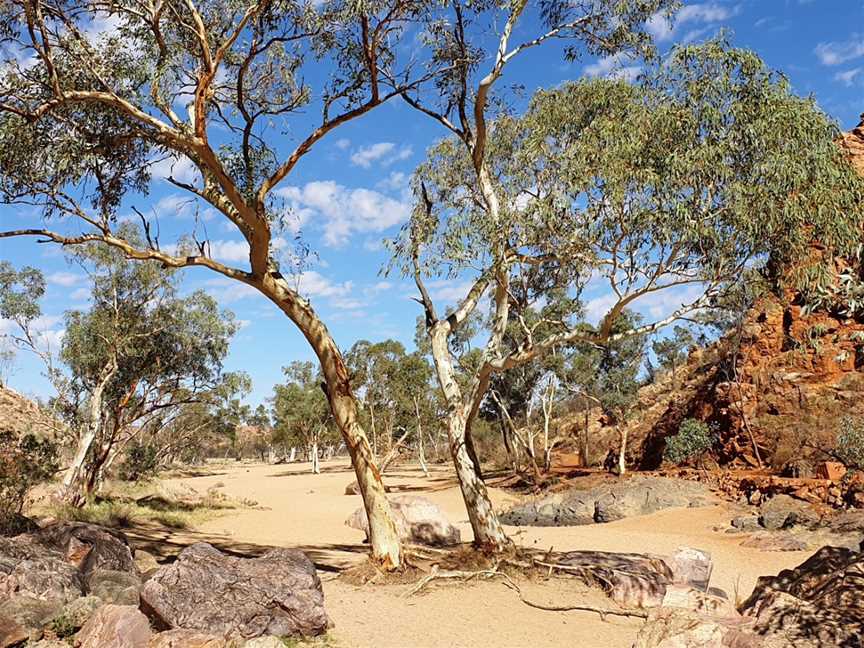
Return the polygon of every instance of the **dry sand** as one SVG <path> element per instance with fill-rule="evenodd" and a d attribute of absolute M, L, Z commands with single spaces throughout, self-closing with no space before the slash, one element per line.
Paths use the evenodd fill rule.
<path fill-rule="evenodd" d="M 321 569 L 328 611 L 336 625 L 331 637 L 341 648 L 442 648 L 447 647 L 498 648 L 542 646 L 579 647 L 630 647 L 639 627 L 639 620 L 619 619 L 602 622 L 596 614 L 581 612 L 548 612 L 527 607 L 501 581 L 429 588 L 428 592 L 406 599 L 407 586 L 352 586 L 336 578 L 339 569 L 363 559 L 366 550 L 361 533 L 344 525 L 344 521 L 360 504 L 359 496 L 344 496 L 344 487 L 354 479 L 347 462 L 328 462 L 320 475 L 311 475 L 308 464 L 281 465 L 241 464 L 215 466 L 204 476 L 172 478 L 201 492 L 214 486 L 233 497 L 254 500 L 259 507 L 236 510 L 207 521 L 192 531 L 162 533 L 163 547 L 207 539 L 242 551 L 264 546 L 302 547 Z M 739 546 L 743 538 L 714 531 L 713 527 L 727 524 L 731 514 L 725 504 L 697 509 L 673 509 L 607 524 L 564 528 L 508 527 L 514 539 L 522 545 L 562 551 L 580 549 L 667 553 L 685 545 L 710 551 L 715 563 L 712 585 L 725 589 L 731 597 L 747 597 L 757 578 L 799 564 L 810 552 L 764 552 Z M 463 541 L 472 537 L 458 487 L 446 467 L 435 468 L 429 479 L 414 469 L 400 467 L 384 479 L 390 485 L 405 486 L 437 503 L 462 530 Z M 586 603 L 603 606 L 611 605 L 601 594 L 569 580 L 554 579 L 547 582 L 523 584 L 523 593 L 533 600 L 560 605 Z M 516 498 L 493 487 L 490 494 L 499 508 Z"/>

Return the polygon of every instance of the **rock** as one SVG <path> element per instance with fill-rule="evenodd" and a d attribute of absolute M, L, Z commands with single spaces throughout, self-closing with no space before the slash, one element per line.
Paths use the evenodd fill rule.
<path fill-rule="evenodd" d="M 145 576 L 154 571 L 161 566 L 154 555 L 144 550 L 136 549 L 134 552 L 134 561 L 137 569 L 140 574 Z"/>
<path fill-rule="evenodd" d="M 400 537 L 411 542 L 432 546 L 447 546 L 461 543 L 461 531 L 452 525 L 438 506 L 426 498 L 415 496 L 404 495 L 389 498 Z M 347 526 L 360 530 L 368 535 L 368 522 L 365 509 L 361 506 L 346 521 Z"/>
<path fill-rule="evenodd" d="M 58 616 L 51 620 L 51 625 L 61 623 L 77 630 L 84 626 L 95 613 L 103 604 L 102 600 L 95 596 L 86 596 L 75 600 L 66 605 L 61 611 Z"/>
<path fill-rule="evenodd" d="M 520 526 L 572 526 L 616 521 L 623 518 L 652 513 L 665 508 L 702 506 L 712 502 L 712 497 L 705 484 L 662 477 L 647 477 L 635 476 L 604 484 L 588 490 L 576 490 L 561 494 L 556 494 L 514 506 L 499 517 L 503 523 Z"/>
<path fill-rule="evenodd" d="M 719 590 L 714 590 L 711 594 L 685 585 L 672 584 L 667 586 L 661 603 L 662 607 L 671 607 L 687 609 L 709 615 L 718 616 L 734 616 L 738 613 L 726 595 Z"/>
<path fill-rule="evenodd" d="M 30 635 L 29 631 L 14 620 L 4 616 L 0 616 L 0 648 L 10 648 L 22 644 L 29 639 Z"/>
<path fill-rule="evenodd" d="M 300 550 L 275 549 L 257 558 L 241 558 L 229 556 L 204 542 L 185 548 L 174 563 L 162 567 L 147 580 L 141 591 L 142 608 L 162 627 L 191 629 L 248 639 L 264 635 L 287 636 L 312 636 L 324 633 L 330 623 L 324 608 L 322 587 L 313 564 Z"/>
<path fill-rule="evenodd" d="M 36 541 L 48 547 L 67 555 L 72 562 L 73 558 L 81 557 L 77 564 L 82 573 L 87 574 L 96 569 L 104 569 L 137 573 L 130 546 L 125 535 L 117 531 L 90 524 L 75 522 L 62 522 L 45 527 L 33 535 Z"/>
<path fill-rule="evenodd" d="M 782 570 L 778 575 L 759 578 L 753 593 L 741 606 L 740 611 L 756 618 L 755 631 L 766 638 L 783 637 L 793 645 L 823 647 L 862 645 L 860 640 L 864 635 L 864 598 L 861 594 L 864 577 L 864 553 L 836 547 L 824 547 L 793 570 Z"/>
<path fill-rule="evenodd" d="M 345 487 L 344 494 L 347 495 L 360 495 L 359 485 L 357 481 L 353 481 Z M 392 487 L 385 485 L 385 492 L 388 493 L 393 492 Z"/>
<path fill-rule="evenodd" d="M 284 644 L 278 638 L 270 636 L 253 639 L 246 642 L 243 646 L 243 648 L 284 648 Z"/>
<path fill-rule="evenodd" d="M 842 463 L 838 462 L 827 461 L 821 463 L 817 468 L 817 475 L 821 478 L 830 480 L 838 483 L 846 475 L 847 471 L 846 467 Z"/>
<path fill-rule="evenodd" d="M 23 595 L 42 600 L 60 601 L 61 605 L 83 594 L 83 579 L 76 567 L 65 562 L 61 554 L 51 551 L 34 541 L 32 536 L 25 534 L 11 538 L 0 538 L 0 602 L 16 594 Z"/>
<path fill-rule="evenodd" d="M 740 516 L 732 519 L 731 524 L 735 529 L 742 532 L 759 530 L 760 528 L 759 516 L 748 515 L 746 516 Z"/>
<path fill-rule="evenodd" d="M 16 595 L 0 604 L 0 617 L 11 619 L 29 631 L 39 631 L 63 610 L 64 605 L 62 601 L 56 599 L 47 601 L 24 596 Z"/>
<path fill-rule="evenodd" d="M 25 648 L 70 648 L 67 642 L 57 639 L 46 639 L 48 638 L 35 641 L 31 641 L 27 643 Z"/>
<path fill-rule="evenodd" d="M 704 616 L 700 613 L 685 609 L 661 607 L 650 611 L 646 622 L 641 628 L 632 648 L 756 648 L 763 645 L 761 640 L 749 631 L 750 622 L 746 619 L 736 616 L 725 618 Z"/>
<path fill-rule="evenodd" d="M 578 551 L 561 554 L 555 562 L 577 570 L 581 575 L 595 581 L 606 590 L 609 596 L 621 606 L 643 608 L 661 605 L 667 586 L 672 583 L 673 575 L 671 570 L 663 559 L 640 554 L 615 553 L 591 551 Z"/>
<path fill-rule="evenodd" d="M 827 526 L 832 532 L 839 533 L 859 533 L 864 534 L 864 510 L 846 510 L 838 513 L 827 520 Z"/>
<path fill-rule="evenodd" d="M 713 569 L 713 565 L 710 554 L 704 551 L 687 547 L 681 547 L 670 558 L 665 560 L 672 573 L 673 583 L 682 584 L 705 591 L 707 591 Z"/>
<path fill-rule="evenodd" d="M 765 529 L 776 530 L 792 526 L 798 524 L 803 525 L 812 524 L 818 521 L 818 516 L 808 504 L 784 494 L 778 494 L 763 503 L 760 508 L 759 522 Z"/>
<path fill-rule="evenodd" d="M 76 648 L 147 648 L 153 633 L 146 617 L 134 606 L 106 605 L 99 608 L 74 639 Z"/>
<path fill-rule="evenodd" d="M 223 637 L 193 630 L 177 629 L 159 633 L 153 636 L 150 641 L 148 648 L 228 648 L 229 644 Z M 284 644 L 280 643 L 280 648 L 284 648 Z"/>
<path fill-rule="evenodd" d="M 762 551 L 774 551 L 778 552 L 801 551 L 806 551 L 808 548 L 808 544 L 801 540 L 795 538 L 788 534 L 775 532 L 771 533 L 762 533 L 754 535 L 741 543 L 742 547 L 758 549 Z"/>
<path fill-rule="evenodd" d="M 139 603 L 139 591 L 141 587 L 141 581 L 137 575 L 127 572 L 104 569 L 96 569 L 87 576 L 87 588 L 90 594 L 98 597 L 105 603 L 120 605 L 132 605 L 137 607 Z"/>

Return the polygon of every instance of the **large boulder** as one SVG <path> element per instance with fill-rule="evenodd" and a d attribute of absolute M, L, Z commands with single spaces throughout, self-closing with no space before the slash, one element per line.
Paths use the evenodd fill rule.
<path fill-rule="evenodd" d="M 75 648 L 147 648 L 153 633 L 146 617 L 134 606 L 107 605 L 100 607 L 76 636 L 75 641 Z"/>
<path fill-rule="evenodd" d="M 514 506 L 500 516 L 502 523 L 519 526 L 574 526 L 615 521 L 623 518 L 652 513 L 666 508 L 703 506 L 709 504 L 713 499 L 707 487 L 700 483 L 661 477 L 651 477 L 635 476 L 600 485 L 586 490 L 575 490 L 560 494 L 555 494 Z"/>
<path fill-rule="evenodd" d="M 180 628 L 204 631 L 237 638 L 252 638 L 264 635 L 287 636 L 312 636 L 322 634 L 330 624 L 325 611 L 322 586 L 314 565 L 302 551 L 290 549 L 275 549 L 257 558 L 240 558 L 227 555 L 208 544 L 200 543 L 184 549 L 174 563 L 161 567 L 145 583 L 141 592 L 141 606 L 162 629 Z"/>
<path fill-rule="evenodd" d="M 749 631 L 750 621 L 737 616 L 725 617 L 707 616 L 701 613 L 677 607 L 661 607 L 650 611 L 646 622 L 641 628 L 632 648 L 759 648 L 763 645 L 761 640 Z"/>
<path fill-rule="evenodd" d="M 661 605 L 668 585 L 673 584 L 673 572 L 662 558 L 640 554 L 618 553 L 594 551 L 573 551 L 556 556 L 556 564 L 565 566 L 566 571 L 577 574 L 586 579 L 592 580 L 605 589 L 608 595 L 622 607 L 635 608 L 655 607 Z"/>
<path fill-rule="evenodd" d="M 65 555 L 67 560 L 76 564 L 84 575 L 96 569 L 101 569 L 137 573 L 132 551 L 125 535 L 118 531 L 90 524 L 77 522 L 61 522 L 46 527 L 31 535 L 34 541 Z"/>
<path fill-rule="evenodd" d="M 836 547 L 824 547 L 793 570 L 782 570 L 777 576 L 760 577 L 752 595 L 741 606 L 740 611 L 756 619 L 755 632 L 766 637 L 784 637 L 797 647 L 861 646 L 864 629 L 864 553 Z"/>
<path fill-rule="evenodd" d="M 796 525 L 810 526 L 819 522 L 819 516 L 808 503 L 784 494 L 778 494 L 764 502 L 760 507 L 759 522 L 765 529 L 772 530 L 786 528 Z"/>
<path fill-rule="evenodd" d="M 461 531 L 452 525 L 438 506 L 426 498 L 415 496 L 404 495 L 389 498 L 392 507 L 397 528 L 401 538 L 408 541 L 431 546 L 447 546 L 461 543 Z M 346 521 L 346 525 L 362 531 L 368 535 L 368 519 L 364 508 L 360 506 Z"/>
<path fill-rule="evenodd" d="M 61 605 L 82 595 L 84 590 L 83 577 L 77 568 L 64 560 L 62 554 L 48 550 L 34 541 L 31 536 L 23 535 L 12 538 L 0 538 L 0 603 L 14 596 L 26 596 L 45 601 L 59 601 Z"/>
<path fill-rule="evenodd" d="M 137 575 L 128 572 L 105 569 L 96 569 L 88 574 L 86 582 L 88 592 L 92 595 L 98 597 L 105 603 L 139 606 L 139 591 L 141 587 L 141 580 Z"/>
<path fill-rule="evenodd" d="M 194 630 L 176 629 L 159 633 L 153 636 L 147 648 L 228 648 L 228 643 L 224 637 Z"/>

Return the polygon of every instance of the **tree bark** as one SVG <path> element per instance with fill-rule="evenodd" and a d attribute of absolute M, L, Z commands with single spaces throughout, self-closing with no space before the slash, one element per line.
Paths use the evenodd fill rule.
<path fill-rule="evenodd" d="M 335 421 L 341 432 L 351 458 L 369 522 L 369 538 L 373 558 L 386 569 L 396 569 L 402 566 L 402 548 L 389 500 L 373 457 L 367 436 L 359 422 L 357 402 L 351 390 L 348 371 L 338 347 L 326 327 L 309 304 L 289 288 L 284 278 L 276 272 L 265 274 L 258 288 L 290 318 L 303 334 L 318 357 L 327 389 L 327 396 Z"/>
<path fill-rule="evenodd" d="M 318 453 L 318 445 L 317 441 L 313 441 L 311 449 L 312 471 L 313 474 L 320 474 L 320 465 Z"/>
<path fill-rule="evenodd" d="M 85 469 L 86 460 L 94 444 L 101 432 L 103 399 L 104 391 L 117 370 L 116 358 L 112 357 L 111 361 L 103 368 L 98 381 L 91 394 L 89 403 L 87 427 L 77 446 L 76 453 L 63 481 L 63 498 L 65 502 L 73 506 L 80 507 L 86 502 L 88 488 L 92 479 Z"/>
<path fill-rule="evenodd" d="M 626 472 L 626 454 L 628 435 L 628 429 L 623 426 L 619 426 L 620 447 L 618 461 L 619 477 L 623 477 Z"/>

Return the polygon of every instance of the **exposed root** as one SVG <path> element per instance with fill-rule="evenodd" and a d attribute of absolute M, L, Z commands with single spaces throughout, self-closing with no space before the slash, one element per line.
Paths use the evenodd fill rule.
<path fill-rule="evenodd" d="M 475 580 L 490 580 L 496 578 L 500 578 L 505 586 L 514 591 L 523 603 L 533 608 L 548 611 L 558 612 L 571 611 L 593 612 L 598 614 L 604 622 L 607 616 L 632 617 L 645 619 L 649 615 L 643 610 L 631 610 L 599 607 L 588 605 L 574 605 L 558 606 L 539 603 L 526 598 L 517 584 L 509 575 L 500 569 L 502 565 L 508 565 L 519 569 L 532 568 L 531 564 L 506 559 L 501 562 L 496 562 L 491 568 L 476 571 L 454 570 L 441 570 L 437 564 L 432 566 L 431 571 L 407 591 L 403 596 L 407 598 L 416 595 L 434 581 L 439 580 L 456 580 L 465 583 Z M 582 576 L 591 570 L 533 560 L 534 564 L 559 569 L 565 572 L 582 572 Z M 589 575 L 596 578 L 596 574 Z"/>

